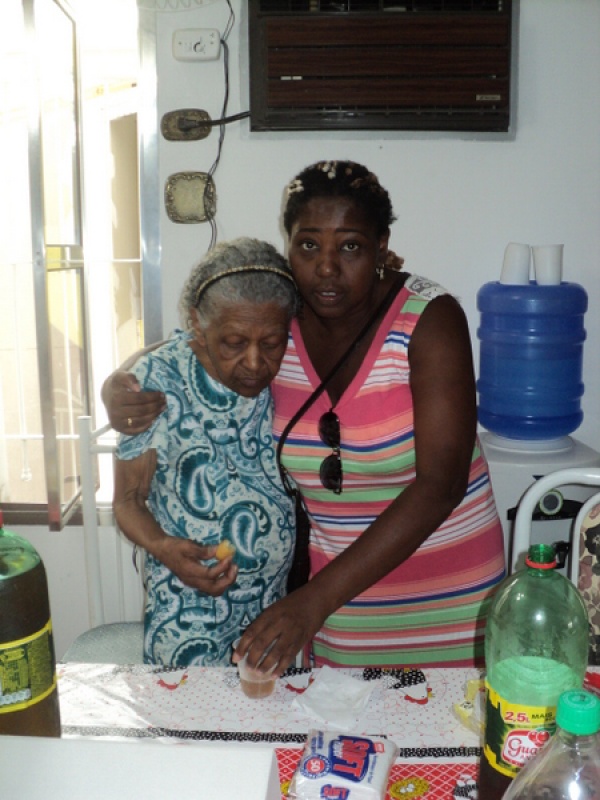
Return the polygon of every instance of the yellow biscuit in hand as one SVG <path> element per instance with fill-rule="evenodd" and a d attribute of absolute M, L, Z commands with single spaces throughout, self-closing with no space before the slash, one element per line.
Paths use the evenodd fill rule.
<path fill-rule="evenodd" d="M 218 544 L 215 555 L 218 560 L 222 560 L 230 556 L 235 555 L 236 549 L 234 545 L 228 540 L 224 539 Z"/>

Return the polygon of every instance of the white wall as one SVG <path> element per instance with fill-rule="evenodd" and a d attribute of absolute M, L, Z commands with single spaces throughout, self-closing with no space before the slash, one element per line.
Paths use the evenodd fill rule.
<path fill-rule="evenodd" d="M 583 284 L 589 294 L 591 309 L 586 318 L 584 421 L 576 437 L 600 450 L 600 315 L 595 312 L 600 295 L 600 8 L 598 0 L 521 0 L 518 63 L 518 107 L 514 140 L 478 139 L 458 135 L 383 133 L 343 134 L 310 133 L 250 134 L 247 120 L 228 126 L 221 162 L 215 176 L 218 198 L 217 222 L 220 240 L 248 233 L 284 246 L 278 220 L 283 186 L 302 167 L 319 158 L 350 158 L 366 163 L 390 190 L 399 219 L 393 227 L 392 246 L 406 258 L 406 268 L 438 280 L 461 297 L 471 324 L 476 362 L 478 358 L 476 292 L 484 283 L 498 279 L 504 248 L 508 241 L 565 244 L 565 279 Z M 172 30 L 190 27 L 216 27 L 223 30 L 228 15 L 225 0 L 218 0 L 198 10 L 158 13 L 159 114 L 178 108 L 203 108 L 215 119 L 219 118 L 223 92 L 222 62 L 181 63 L 170 56 Z M 32 540 L 46 561 L 59 658 L 76 635 L 88 627 L 81 530 L 75 527 L 57 534 L 37 527 L 18 531 Z M 178 292 L 194 259 L 205 253 L 211 235 L 207 224 L 175 225 L 162 212 L 161 226 L 163 269 L 163 309 L 166 331 L 175 326 Z M 160 187 L 171 173 L 181 170 L 208 170 L 216 156 L 217 134 L 197 143 L 171 143 L 160 139 Z M 230 114 L 247 109 L 244 0 L 231 0 L 238 19 L 230 38 Z"/>
<path fill-rule="evenodd" d="M 406 259 L 406 269 L 437 280 L 461 297 L 471 325 L 476 365 L 478 356 L 476 293 L 484 283 L 498 279 L 504 248 L 509 241 L 565 244 L 564 279 L 583 284 L 593 308 L 586 316 L 587 340 L 584 352 L 584 422 L 575 435 L 593 448 L 600 448 L 600 316 L 594 312 L 600 291 L 600 3 L 596 0 L 521 0 L 518 59 L 518 104 L 514 139 L 475 138 L 466 134 L 431 134 L 390 132 L 332 133 L 328 132 L 250 133 L 248 119 L 228 125 L 221 161 L 215 175 L 219 239 L 252 234 L 284 247 L 278 219 L 284 185 L 305 165 L 320 158 L 349 158 L 366 163 L 390 190 L 398 218 L 392 230 L 391 246 Z M 223 31 L 228 15 L 226 0 L 217 0 L 197 10 L 158 13 L 159 115 L 178 108 L 201 108 L 218 120 L 223 96 L 222 62 L 185 63 L 175 61 L 171 54 L 171 33 L 180 28 L 215 27 Z M 176 325 L 178 292 L 193 261 L 205 252 L 210 238 L 209 224 L 181 225 L 170 222 L 163 211 L 161 225 L 165 333 Z M 190 143 L 159 141 L 161 189 L 168 175 L 179 170 L 209 170 L 217 150 L 216 130 L 206 140 Z M 245 2 L 232 0 L 237 20 L 230 38 L 230 115 L 248 109 Z"/>
<path fill-rule="evenodd" d="M 82 529 L 78 527 L 71 527 L 59 532 L 51 532 L 46 526 L 10 526 L 11 530 L 28 539 L 38 551 L 44 563 L 48 581 L 50 605 L 53 626 L 56 655 L 59 660 L 75 638 L 89 628 L 88 607 L 84 561 Z"/>

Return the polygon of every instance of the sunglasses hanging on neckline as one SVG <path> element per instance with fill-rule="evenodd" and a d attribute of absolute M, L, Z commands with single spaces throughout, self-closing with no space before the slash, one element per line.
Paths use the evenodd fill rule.
<path fill-rule="evenodd" d="M 341 440 L 339 419 L 333 408 L 323 414 L 319 420 L 318 429 L 321 441 L 327 446 L 332 448 L 332 453 L 322 461 L 319 472 L 321 482 L 324 488 L 337 494 L 342 493 L 343 471 L 340 450 Z"/>

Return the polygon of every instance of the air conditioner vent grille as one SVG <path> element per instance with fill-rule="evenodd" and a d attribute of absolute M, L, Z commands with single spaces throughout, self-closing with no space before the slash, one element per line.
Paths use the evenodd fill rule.
<path fill-rule="evenodd" d="M 476 11 L 492 13 L 503 13 L 507 0 L 259 0 L 259 10 L 263 13 L 286 13 L 295 14 L 304 12 L 311 13 L 385 12 L 390 13 L 414 12 L 418 13 L 433 12 L 471 12 Z"/>
<path fill-rule="evenodd" d="M 381 0 L 250 0 L 250 85 L 252 130 L 351 129 L 386 129 L 507 131 L 510 120 L 512 6 L 510 0 L 424 0 L 401 3 L 412 12 L 389 14 L 392 4 Z M 332 14 L 332 6 L 343 6 L 345 13 Z"/>

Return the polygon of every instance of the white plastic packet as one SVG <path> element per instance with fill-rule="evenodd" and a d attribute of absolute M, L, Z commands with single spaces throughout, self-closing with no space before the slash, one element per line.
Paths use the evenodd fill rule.
<path fill-rule="evenodd" d="M 337 800 L 384 800 L 391 769 L 397 754 L 397 748 L 393 741 L 382 738 L 317 730 L 310 730 L 299 763 L 292 778 L 287 796 L 299 800 L 320 800 L 325 797 Z"/>
<path fill-rule="evenodd" d="M 303 693 L 294 698 L 292 707 L 313 718 L 315 723 L 329 729 L 333 727 L 343 731 L 347 731 L 356 725 L 362 712 L 366 709 L 375 685 L 352 677 L 325 665 L 318 670 L 315 679 Z"/>

